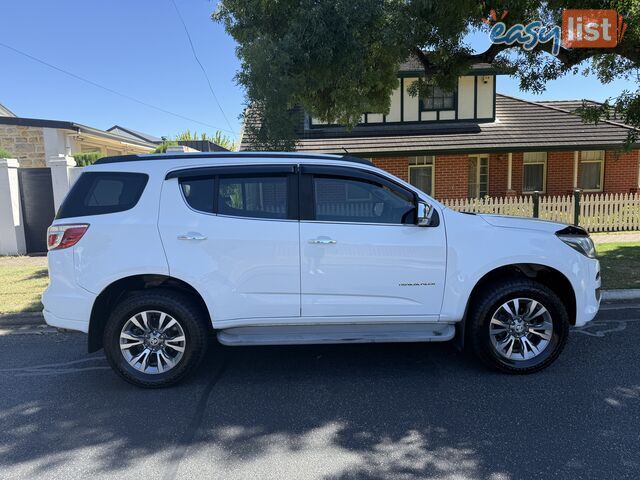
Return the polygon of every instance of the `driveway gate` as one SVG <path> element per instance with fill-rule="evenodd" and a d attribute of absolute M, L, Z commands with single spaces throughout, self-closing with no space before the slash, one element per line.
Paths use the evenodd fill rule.
<path fill-rule="evenodd" d="M 41 253 L 47 251 L 46 238 L 46 231 L 51 224 L 55 215 L 51 172 L 50 168 L 18 168 L 18 178 L 20 191 L 22 215 L 24 226 L 27 253 Z"/>

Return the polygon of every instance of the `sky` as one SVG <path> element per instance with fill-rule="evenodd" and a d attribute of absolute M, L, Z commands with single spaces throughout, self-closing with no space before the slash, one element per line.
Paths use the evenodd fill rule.
<path fill-rule="evenodd" d="M 187 130 L 212 134 L 219 129 L 231 137 L 238 136 L 241 126 L 240 116 L 244 106 L 244 93 L 233 78 L 240 64 L 235 54 L 235 43 L 220 24 L 214 23 L 210 18 L 217 2 L 213 0 L 174 0 L 184 20 L 199 58 L 211 82 L 213 94 L 191 50 L 188 37 L 171 0 L 24 0 L 16 1 L 2 0 L 0 42 L 56 67 L 146 104 L 142 104 L 87 83 L 17 53 L 0 45 L 0 102 L 19 116 L 70 121 L 104 129 L 116 124 L 155 135 L 170 137 Z M 596 78 L 571 75 L 549 83 L 546 93 L 539 95 L 519 91 L 517 80 L 504 76 L 498 76 L 497 91 L 525 99 L 579 99 L 585 97 L 601 101 L 616 95 L 625 89 L 635 89 L 633 82 L 621 81 L 602 86 Z M 471 35 L 469 40 L 474 49 L 481 50 L 489 45 L 488 34 L 481 32 Z M 147 106 L 152 105 L 164 111 Z"/>

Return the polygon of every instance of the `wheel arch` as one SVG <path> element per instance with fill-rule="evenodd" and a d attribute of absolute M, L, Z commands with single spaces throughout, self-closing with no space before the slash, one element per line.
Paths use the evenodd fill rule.
<path fill-rule="evenodd" d="M 88 333 L 88 348 L 89 354 L 103 348 L 103 332 L 111 310 L 123 297 L 133 292 L 156 288 L 170 288 L 189 295 L 199 306 L 208 321 L 208 326 L 212 329 L 211 314 L 201 294 L 192 286 L 186 282 L 177 278 L 161 274 L 137 274 L 119 279 L 106 286 L 96 298 L 91 311 Z"/>
<path fill-rule="evenodd" d="M 461 349 L 464 345 L 464 339 L 469 308 L 477 295 L 487 286 L 498 279 L 513 278 L 521 277 L 535 280 L 546 286 L 553 291 L 564 301 L 566 306 L 570 324 L 575 326 L 576 318 L 576 298 L 575 291 L 567 276 L 558 270 L 547 265 L 534 263 L 514 263 L 497 267 L 484 274 L 476 283 L 471 291 L 465 308 L 463 321 L 458 323 L 456 326 L 458 330 L 456 336 L 458 345 Z"/>

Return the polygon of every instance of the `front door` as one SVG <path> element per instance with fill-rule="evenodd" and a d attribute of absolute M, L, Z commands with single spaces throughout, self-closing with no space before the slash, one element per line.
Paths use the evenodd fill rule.
<path fill-rule="evenodd" d="M 178 177 L 166 180 L 162 193 L 159 227 L 169 266 L 170 274 L 194 286 L 205 298 L 215 325 L 221 327 L 236 319 L 300 317 L 299 234 L 297 215 L 297 178 L 293 166 L 249 167 L 196 169 L 180 173 Z"/>
<path fill-rule="evenodd" d="M 415 223 L 416 199 L 414 193 L 385 178 L 369 172 L 340 167 L 318 166 L 304 166 L 301 178 L 301 218 L 300 227 L 302 309 L 303 317 L 349 316 L 384 317 L 402 317 L 406 316 L 429 317 L 439 315 L 443 296 L 445 275 L 446 243 L 443 225 L 435 227 L 418 227 Z"/>

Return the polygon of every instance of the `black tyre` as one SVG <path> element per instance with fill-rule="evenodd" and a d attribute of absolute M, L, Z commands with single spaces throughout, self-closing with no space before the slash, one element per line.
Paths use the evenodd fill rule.
<path fill-rule="evenodd" d="M 175 384 L 194 371 L 204 357 L 208 343 L 209 332 L 204 313 L 195 301 L 186 294 L 167 289 L 155 289 L 133 293 L 122 300 L 112 312 L 105 329 L 103 339 L 106 356 L 111 367 L 125 380 L 137 386 L 149 388 L 159 388 Z"/>
<path fill-rule="evenodd" d="M 493 283 L 479 292 L 473 300 L 467 321 L 468 342 L 477 356 L 490 366 L 507 373 L 524 374 L 533 373 L 541 370 L 553 363 L 565 347 L 568 338 L 569 326 L 567 310 L 558 296 L 549 288 L 535 281 L 527 279 L 512 279 Z"/>

